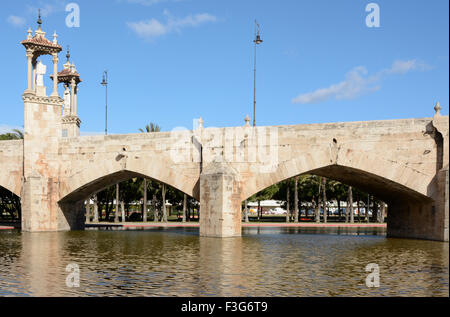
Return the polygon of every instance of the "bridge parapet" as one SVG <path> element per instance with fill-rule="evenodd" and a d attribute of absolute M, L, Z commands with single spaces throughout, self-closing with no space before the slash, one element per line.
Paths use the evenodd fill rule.
<path fill-rule="evenodd" d="M 94 192 L 102 189 L 107 186 L 114 184 L 114 180 L 118 181 L 137 176 L 151 178 L 163 182 L 188 194 L 198 199 L 199 195 L 198 189 L 199 163 L 193 160 L 192 155 L 195 150 L 189 143 L 174 145 L 173 141 L 178 139 L 189 132 L 178 132 L 173 133 L 165 132 L 161 133 L 146 133 L 123 135 L 91 136 L 61 140 L 60 147 L 61 156 L 64 163 L 61 167 L 61 200 L 76 200 L 85 199 Z M 177 158 L 181 156 L 179 163 L 173 160 L 175 150 Z"/>
<path fill-rule="evenodd" d="M 201 200 L 201 179 L 202 171 L 212 164 L 220 163 L 230 167 L 239 176 L 235 188 L 239 189 L 223 197 L 233 197 L 237 202 L 223 205 L 238 208 L 240 202 L 258 191 L 283 180 L 305 173 L 311 173 L 337 179 L 366 190 L 395 205 L 396 201 L 415 201 L 420 205 L 430 205 L 419 210 L 443 209 L 442 217 L 448 217 L 448 212 L 439 197 L 446 194 L 445 178 L 438 180 L 437 174 L 445 161 L 445 150 L 436 131 L 443 131 L 442 138 L 448 138 L 448 131 L 443 128 L 449 117 L 439 117 L 439 121 L 429 118 L 398 120 L 258 127 L 205 128 L 192 131 L 186 131 L 64 138 L 58 138 L 57 153 L 51 152 L 53 183 L 59 187 L 55 198 L 60 204 L 59 208 L 70 220 L 70 209 L 93 193 L 117 182 L 133 177 L 147 177 L 161 181 Z M 0 153 L 2 162 L 8 162 L 9 174 L 2 173 L 2 184 L 15 193 L 21 192 L 21 141 L 0 142 Z M 226 215 L 240 215 L 240 207 Z M 395 223 L 397 217 L 393 217 L 391 224 Z"/>

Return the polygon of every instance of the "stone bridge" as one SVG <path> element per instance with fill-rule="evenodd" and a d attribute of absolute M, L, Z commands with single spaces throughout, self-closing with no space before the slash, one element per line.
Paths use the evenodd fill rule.
<path fill-rule="evenodd" d="M 154 179 L 165 183 L 199 200 L 201 207 L 201 234 L 212 236 L 240 236 L 241 222 L 241 202 L 256 192 L 286 179 L 306 173 L 319 175 L 338 180 L 372 193 L 389 204 L 388 231 L 389 236 L 410 237 L 448 241 L 448 117 L 437 113 L 434 118 L 262 127 L 202 128 L 183 131 L 118 135 L 61 137 L 61 131 L 53 136 L 40 133 L 31 135 L 26 128 L 24 141 L 0 141 L 0 185 L 21 197 L 23 206 L 23 230 L 32 231 L 82 229 L 84 221 L 83 202 L 95 192 L 121 181 L 138 176 Z"/>
<path fill-rule="evenodd" d="M 301 174 L 315 174 L 338 180 L 371 193 L 389 204 L 388 235 L 394 237 L 405 237 L 448 241 L 448 209 L 449 117 L 440 115 L 440 105 L 436 104 L 434 117 L 417 119 L 259 127 L 250 127 L 247 120 L 245 126 L 225 128 L 204 128 L 201 120 L 198 128 L 182 131 L 99 136 L 79 136 L 80 121 L 76 114 L 78 86 L 81 80 L 69 58 L 62 71 L 57 73 L 58 53 L 61 49 L 56 40 L 48 41 L 39 27 L 34 36 L 29 35 L 22 43 L 27 49 L 28 69 L 28 86 L 23 95 L 24 105 L 24 141 L 0 141 L 0 185 L 22 198 L 22 231 L 48 231 L 82 229 L 84 225 L 84 201 L 94 193 L 106 187 L 136 176 L 154 179 L 176 188 L 200 201 L 200 235 L 226 237 L 241 235 L 241 202 L 253 194 L 271 185 Z M 50 53 L 53 57 L 53 91 L 51 97 L 46 97 L 45 88 L 37 85 L 35 68 L 37 56 Z M 65 99 L 58 96 L 57 82 L 65 85 Z"/>

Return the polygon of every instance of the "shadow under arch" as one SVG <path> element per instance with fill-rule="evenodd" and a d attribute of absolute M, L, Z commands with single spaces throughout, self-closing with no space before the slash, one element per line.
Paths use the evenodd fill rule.
<path fill-rule="evenodd" d="M 393 202 L 399 200 L 407 200 L 422 203 L 433 202 L 431 198 L 401 184 L 377 175 L 364 171 L 349 167 L 336 165 L 330 165 L 325 167 L 310 171 L 307 173 L 328 178 L 333 179 L 362 190 L 367 193 L 369 193 L 386 202 Z"/>
<path fill-rule="evenodd" d="M 9 213 L 10 220 L 21 222 L 21 198 L 13 192 L 6 188 L 0 185 L 0 221 L 3 221 L 5 211 L 8 215 Z"/>
<path fill-rule="evenodd" d="M 366 171 L 361 170 L 346 166 L 334 164 L 311 170 L 298 174 L 293 175 L 282 179 L 278 179 L 273 183 L 257 191 L 245 194 L 245 199 L 268 187 L 274 185 L 291 178 L 302 175 L 316 175 L 339 181 L 347 185 L 352 186 L 374 195 L 378 198 L 386 202 L 392 202 L 400 200 L 412 201 L 419 203 L 430 203 L 433 201 L 431 198 L 403 185 L 393 181 Z"/>
<path fill-rule="evenodd" d="M 301 175 L 309 174 L 321 176 L 336 180 L 363 190 L 388 203 L 389 209 L 387 220 L 387 236 L 392 237 L 409 238 L 444 241 L 445 237 L 444 223 L 441 215 L 436 212 L 436 202 L 433 196 L 428 197 L 429 190 L 435 177 L 424 177 L 420 178 L 420 174 L 411 169 L 404 168 L 393 175 L 399 175 L 396 180 L 405 180 L 404 183 L 415 184 L 420 184 L 420 182 L 425 182 L 415 188 L 412 188 L 392 179 L 386 177 L 386 173 L 382 176 L 363 169 L 335 164 L 328 164 L 321 167 L 305 170 L 298 173 L 286 173 L 278 175 L 271 174 L 265 175 L 263 180 L 258 182 L 259 187 L 255 188 L 250 192 L 245 193 L 241 196 L 243 200 L 268 187 L 290 178 Z M 420 192 L 417 189 L 424 191 L 426 193 Z M 419 179 L 412 179 L 416 177 Z"/>
<path fill-rule="evenodd" d="M 124 170 L 117 171 L 91 180 L 79 187 L 73 190 L 60 199 L 58 203 L 61 204 L 74 203 L 86 200 L 88 198 L 93 194 L 102 190 L 117 183 L 123 182 L 133 178 L 146 178 L 155 181 L 159 182 L 164 183 L 192 197 L 192 193 L 186 192 L 186 189 L 167 182 L 163 180 L 140 173 L 133 171 L 124 169 Z"/>
<path fill-rule="evenodd" d="M 2 187 L 16 195 L 16 196 L 21 197 L 22 193 L 22 174 L 18 172 L 14 172 L 9 174 L 7 173 L 0 173 L 0 187 Z"/>
<path fill-rule="evenodd" d="M 256 174 L 249 178 L 243 180 L 242 200 L 270 186 L 299 175 L 312 174 L 336 180 L 374 194 L 381 199 L 388 201 L 396 200 L 400 197 L 422 202 L 430 202 L 432 194 L 430 187 L 435 175 L 430 175 L 402 162 L 393 160 L 376 153 L 364 152 L 343 145 L 336 149 L 335 147 L 319 149 L 301 154 L 295 157 L 279 163 L 268 172 Z"/>

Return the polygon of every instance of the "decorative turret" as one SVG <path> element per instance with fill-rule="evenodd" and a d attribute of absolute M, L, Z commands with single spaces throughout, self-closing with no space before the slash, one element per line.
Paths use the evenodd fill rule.
<path fill-rule="evenodd" d="M 49 55 L 53 56 L 53 73 L 56 78 L 57 74 L 58 53 L 63 49 L 56 41 L 57 36 L 55 31 L 53 42 L 49 40 L 45 37 L 46 32 L 43 32 L 41 27 L 42 23 L 39 9 L 38 21 L 37 19 L 38 28 L 33 36 L 30 28 L 27 32 L 27 38 L 20 42 L 26 48 L 27 64 L 28 64 L 27 71 L 27 88 L 25 93 L 29 94 L 30 93 L 45 96 L 45 89 L 38 90 L 36 87 L 36 69 L 38 57 L 42 55 Z M 58 97 L 57 82 L 54 82 L 51 97 Z"/>
<path fill-rule="evenodd" d="M 64 94 L 63 113 L 62 121 L 63 125 L 63 136 L 79 136 L 79 129 L 81 122 L 77 115 L 77 102 L 78 84 L 82 81 L 79 74 L 76 70 L 74 62 L 70 63 L 70 53 L 69 46 L 67 46 L 67 51 L 66 55 L 67 61 L 63 66 L 63 70 L 57 73 L 57 77 L 58 83 L 63 83 L 65 88 Z M 53 79 L 53 75 L 49 76 Z"/>
<path fill-rule="evenodd" d="M 33 35 L 31 28 L 27 32 L 27 38 L 20 43 L 26 48 L 26 53 L 28 64 L 28 69 L 27 88 L 23 96 L 25 103 L 25 113 L 37 111 L 36 104 L 42 105 L 39 107 L 54 107 L 51 111 L 58 115 L 51 124 L 59 129 L 56 133 L 60 136 L 74 137 L 79 135 L 80 120 L 77 115 L 77 97 L 78 85 L 81 81 L 80 76 L 76 70 L 75 65 L 70 63 L 70 53 L 68 48 L 66 56 L 67 60 L 62 70 L 58 73 L 58 53 L 62 51 L 62 47 L 58 44 L 58 36 L 55 30 L 53 34 L 53 40 L 46 39 L 46 34 L 43 30 L 41 17 L 39 9 L 37 24 L 38 26 Z M 42 55 L 49 55 L 53 56 L 53 71 L 50 77 L 53 81 L 53 90 L 49 98 L 47 97 L 43 79 L 47 68 L 38 58 Z M 64 96 L 62 100 L 58 94 L 58 83 L 63 83 L 65 87 Z M 35 127 L 35 123 L 32 119 L 40 116 L 33 115 L 26 116 L 30 118 L 29 126 Z M 43 132 L 35 131 L 42 134 Z"/>
<path fill-rule="evenodd" d="M 71 84 L 72 80 L 74 80 L 76 85 L 77 85 L 82 81 L 80 77 L 80 75 L 76 70 L 75 65 L 74 63 L 70 64 L 70 56 L 69 45 L 67 48 L 67 53 L 66 55 L 67 61 L 63 66 L 63 70 L 59 72 L 58 73 L 58 83 L 63 83 L 69 85 Z M 49 77 L 53 79 L 53 74 Z"/>

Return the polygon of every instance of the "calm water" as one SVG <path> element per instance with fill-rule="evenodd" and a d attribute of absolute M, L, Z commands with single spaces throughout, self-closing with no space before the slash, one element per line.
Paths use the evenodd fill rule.
<path fill-rule="evenodd" d="M 384 229 L 312 229 L 284 228 L 280 229 L 262 228 L 244 228 L 243 237 L 226 239 L 200 238 L 196 228 L 172 228 L 135 231 L 90 231 L 47 233 L 24 233 L 0 230 L 0 296 L 236 296 L 449 296 L 449 247 L 448 243 L 400 239 L 386 239 Z M 380 268 L 380 288 L 368 288 L 365 284 L 366 275 L 365 266 L 370 263 L 377 263 Z M 78 263 L 80 270 L 80 288 L 68 288 L 65 283 L 68 273 L 64 270 L 69 263 Z"/>

